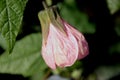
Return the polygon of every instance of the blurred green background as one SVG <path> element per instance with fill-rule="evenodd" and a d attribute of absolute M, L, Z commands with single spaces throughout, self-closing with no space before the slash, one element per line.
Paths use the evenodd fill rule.
<path fill-rule="evenodd" d="M 41 52 L 41 30 L 40 23 L 38 19 L 38 13 L 39 11 L 44 9 L 42 5 L 42 0 L 26 0 L 26 7 L 24 8 L 23 17 L 21 28 L 17 37 L 15 45 L 11 54 L 6 53 L 7 46 L 7 42 L 6 44 L 5 40 L 1 34 L 0 37 L 0 80 L 6 80 L 10 79 L 15 80 L 120 80 L 120 0 L 52 0 L 52 5 L 57 5 L 59 8 L 59 12 L 62 18 L 68 22 L 70 24 L 83 33 L 87 41 L 88 41 L 89 47 L 90 52 L 88 56 L 81 60 L 76 62 L 73 66 L 61 69 L 59 67 L 57 70 L 53 70 L 49 69 L 43 60 L 40 54 Z M 2 11 L 1 13 L 0 11 L 0 16 L 2 15 Z M 3 4 L 0 4 L 0 8 L 1 7 Z M 3 0 L 1 0 L 0 3 L 2 3 Z M 18 1 L 23 2 L 23 0 Z M 10 0 L 13 1 L 15 0 Z"/>

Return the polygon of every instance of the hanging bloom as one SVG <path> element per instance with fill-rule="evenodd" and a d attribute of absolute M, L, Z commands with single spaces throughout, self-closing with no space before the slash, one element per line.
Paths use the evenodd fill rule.
<path fill-rule="evenodd" d="M 46 9 L 46 10 L 39 13 L 39 16 L 38 14 L 41 23 L 42 29 L 42 35 L 43 39 L 42 44 L 42 56 L 48 66 L 52 69 L 56 69 L 56 66 L 63 67 L 65 67 L 70 66 L 74 64 L 76 60 L 79 60 L 83 58 L 87 55 L 88 55 L 89 51 L 88 48 L 88 44 L 83 35 L 77 30 L 70 25 L 65 21 L 59 17 L 58 13 L 57 12 L 55 17 L 54 15 L 55 15 L 52 8 L 48 9 Z"/>

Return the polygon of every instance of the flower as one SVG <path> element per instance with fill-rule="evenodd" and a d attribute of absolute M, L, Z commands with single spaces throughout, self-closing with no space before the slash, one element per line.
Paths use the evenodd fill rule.
<path fill-rule="evenodd" d="M 41 22 L 43 35 L 42 48 L 42 56 L 48 66 L 52 69 L 56 69 L 57 66 L 62 67 L 72 66 L 75 62 L 77 60 L 79 60 L 83 58 L 88 55 L 89 51 L 88 48 L 88 44 L 83 35 L 77 30 L 70 25 L 65 21 L 62 19 L 57 15 L 56 19 L 55 17 L 52 9 L 48 9 L 48 12 L 46 9 L 46 11 L 39 14 L 39 17 Z M 44 18 L 45 16 L 43 18 L 43 14 L 47 14 L 46 17 L 47 15 L 46 19 Z M 47 23 L 48 24 L 43 24 L 43 23 Z M 51 13 L 52 15 L 52 16 L 50 15 Z"/>

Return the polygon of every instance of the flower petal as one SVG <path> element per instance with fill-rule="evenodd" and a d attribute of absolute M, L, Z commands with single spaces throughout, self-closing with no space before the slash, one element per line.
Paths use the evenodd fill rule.
<path fill-rule="evenodd" d="M 56 28 L 55 29 L 54 25 L 51 24 L 50 29 L 51 32 L 49 32 L 53 34 L 51 34 L 52 36 L 51 40 L 52 39 L 53 39 L 51 43 L 52 45 L 53 43 L 54 50 L 53 48 L 54 52 L 54 55 L 56 64 L 61 67 L 70 66 L 77 60 L 78 56 L 78 46 L 77 42 L 75 38 L 71 33 L 69 30 L 66 30 L 68 36 L 64 36 L 64 34 Z"/>
<path fill-rule="evenodd" d="M 44 43 L 43 42 L 42 49 L 42 54 L 43 58 L 48 66 L 52 69 L 56 69 L 56 66 L 53 53 L 53 47 L 51 43 L 52 41 L 51 40 L 51 34 L 49 34 L 50 36 L 48 36 L 48 39 L 46 44 Z"/>
<path fill-rule="evenodd" d="M 67 23 L 68 22 L 63 21 L 63 23 L 64 23 L 67 28 L 68 26 L 68 28 L 72 33 L 75 37 L 78 43 L 79 51 L 78 59 L 82 59 L 83 58 L 89 54 L 88 44 L 83 35 L 81 34 L 83 33 L 81 33 L 77 30 Z"/>

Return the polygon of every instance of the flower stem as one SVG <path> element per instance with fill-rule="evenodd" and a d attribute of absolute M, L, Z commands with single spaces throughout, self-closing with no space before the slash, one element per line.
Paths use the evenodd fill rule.
<path fill-rule="evenodd" d="M 42 2 L 44 9 L 47 9 L 48 7 L 45 1 L 42 1 Z"/>
<path fill-rule="evenodd" d="M 48 6 L 51 6 L 52 4 L 52 0 L 45 0 Z"/>
<path fill-rule="evenodd" d="M 42 2 L 44 9 L 47 9 L 49 5 L 50 7 L 52 4 L 52 0 L 44 0 L 46 1 L 42 1 Z"/>

